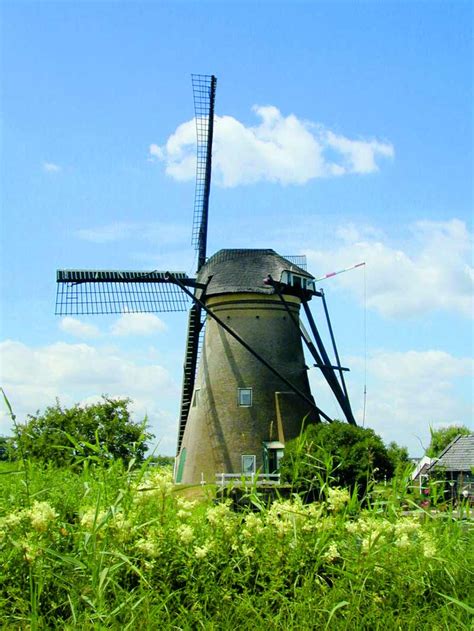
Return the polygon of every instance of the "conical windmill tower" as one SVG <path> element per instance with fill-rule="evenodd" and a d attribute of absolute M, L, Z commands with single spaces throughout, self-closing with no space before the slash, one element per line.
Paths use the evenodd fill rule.
<path fill-rule="evenodd" d="M 212 482 L 217 474 L 276 472 L 286 442 L 299 434 L 304 423 L 333 420 L 317 406 L 311 394 L 303 349 L 304 343 L 332 390 L 347 421 L 355 424 L 334 339 L 323 292 L 316 290 L 313 276 L 306 271 L 305 257 L 284 257 L 269 249 L 223 249 L 207 259 L 207 238 L 216 80 L 215 76 L 193 75 L 193 84 L 197 138 L 197 173 L 192 234 L 198 257 L 197 278 L 189 278 L 185 272 L 148 272 L 89 270 L 58 270 L 56 310 L 58 315 L 164 312 L 189 310 L 175 473 L 176 481 L 185 483 Z M 335 357 L 335 366 L 330 359 L 308 305 L 314 296 L 322 299 Z M 301 307 L 305 312 L 312 338 L 300 321 Z"/>

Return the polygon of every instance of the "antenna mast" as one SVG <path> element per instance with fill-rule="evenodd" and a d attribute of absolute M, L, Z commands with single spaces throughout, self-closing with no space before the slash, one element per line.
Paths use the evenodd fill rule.
<path fill-rule="evenodd" d="M 214 111 L 216 84 L 217 78 L 213 75 L 199 75 L 193 74 L 192 79 L 197 137 L 197 151 L 196 182 L 194 208 L 192 242 L 198 254 L 198 271 L 206 261 L 208 215 L 211 178 L 212 149 L 214 120 Z"/>

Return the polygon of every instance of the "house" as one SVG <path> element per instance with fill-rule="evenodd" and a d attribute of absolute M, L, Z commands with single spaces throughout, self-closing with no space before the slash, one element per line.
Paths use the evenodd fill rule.
<path fill-rule="evenodd" d="M 474 501 L 474 434 L 467 435 L 458 435 L 444 450 L 437 459 L 435 459 L 428 469 L 428 473 L 430 477 L 443 477 L 447 483 L 447 490 L 451 499 L 459 498 L 462 495 L 470 498 Z"/>
<path fill-rule="evenodd" d="M 412 480 L 414 485 L 419 487 L 420 493 L 425 482 L 429 476 L 429 470 L 431 466 L 436 460 L 426 455 L 419 459 L 411 475 Z"/>

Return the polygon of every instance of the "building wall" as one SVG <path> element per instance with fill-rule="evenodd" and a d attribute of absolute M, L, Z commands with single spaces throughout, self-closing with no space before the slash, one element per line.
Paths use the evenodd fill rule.
<path fill-rule="evenodd" d="M 314 411 L 300 396 L 289 392 L 289 387 L 208 316 L 204 342 L 195 387 L 195 395 L 190 411 L 182 445 L 185 455 L 181 482 L 186 483 L 213 482 L 217 473 L 241 473 L 241 455 L 255 455 L 257 468 L 263 467 L 263 442 L 270 440 L 288 441 L 300 433 L 305 416 L 309 415 L 314 422 Z M 307 395 L 311 397 L 300 335 L 278 296 L 257 294 L 233 294 L 209 298 L 207 305 L 212 311 L 293 384 Z M 238 404 L 238 388 L 252 388 L 252 407 L 243 407 Z M 300 302 L 296 297 L 288 297 L 292 312 L 298 321 Z M 281 414 L 281 424 L 277 421 L 276 392 Z"/>

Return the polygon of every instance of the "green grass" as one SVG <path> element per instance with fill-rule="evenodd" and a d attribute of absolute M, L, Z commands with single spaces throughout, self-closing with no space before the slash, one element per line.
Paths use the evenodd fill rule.
<path fill-rule="evenodd" d="M 323 502 L 304 506 L 297 496 L 256 512 L 233 513 L 226 504 L 214 504 L 212 489 L 173 487 L 167 470 L 127 470 L 118 463 L 109 468 L 87 467 L 78 472 L 65 469 L 43 468 L 25 461 L 26 473 L 20 463 L 0 465 L 0 615 L 3 629 L 206 629 L 220 631 L 242 629 L 412 630 L 472 629 L 474 609 L 473 579 L 474 555 L 473 522 L 448 513 L 432 515 L 418 509 L 408 516 L 403 512 L 406 502 L 400 481 L 363 503 L 341 491 L 330 490 Z"/>

